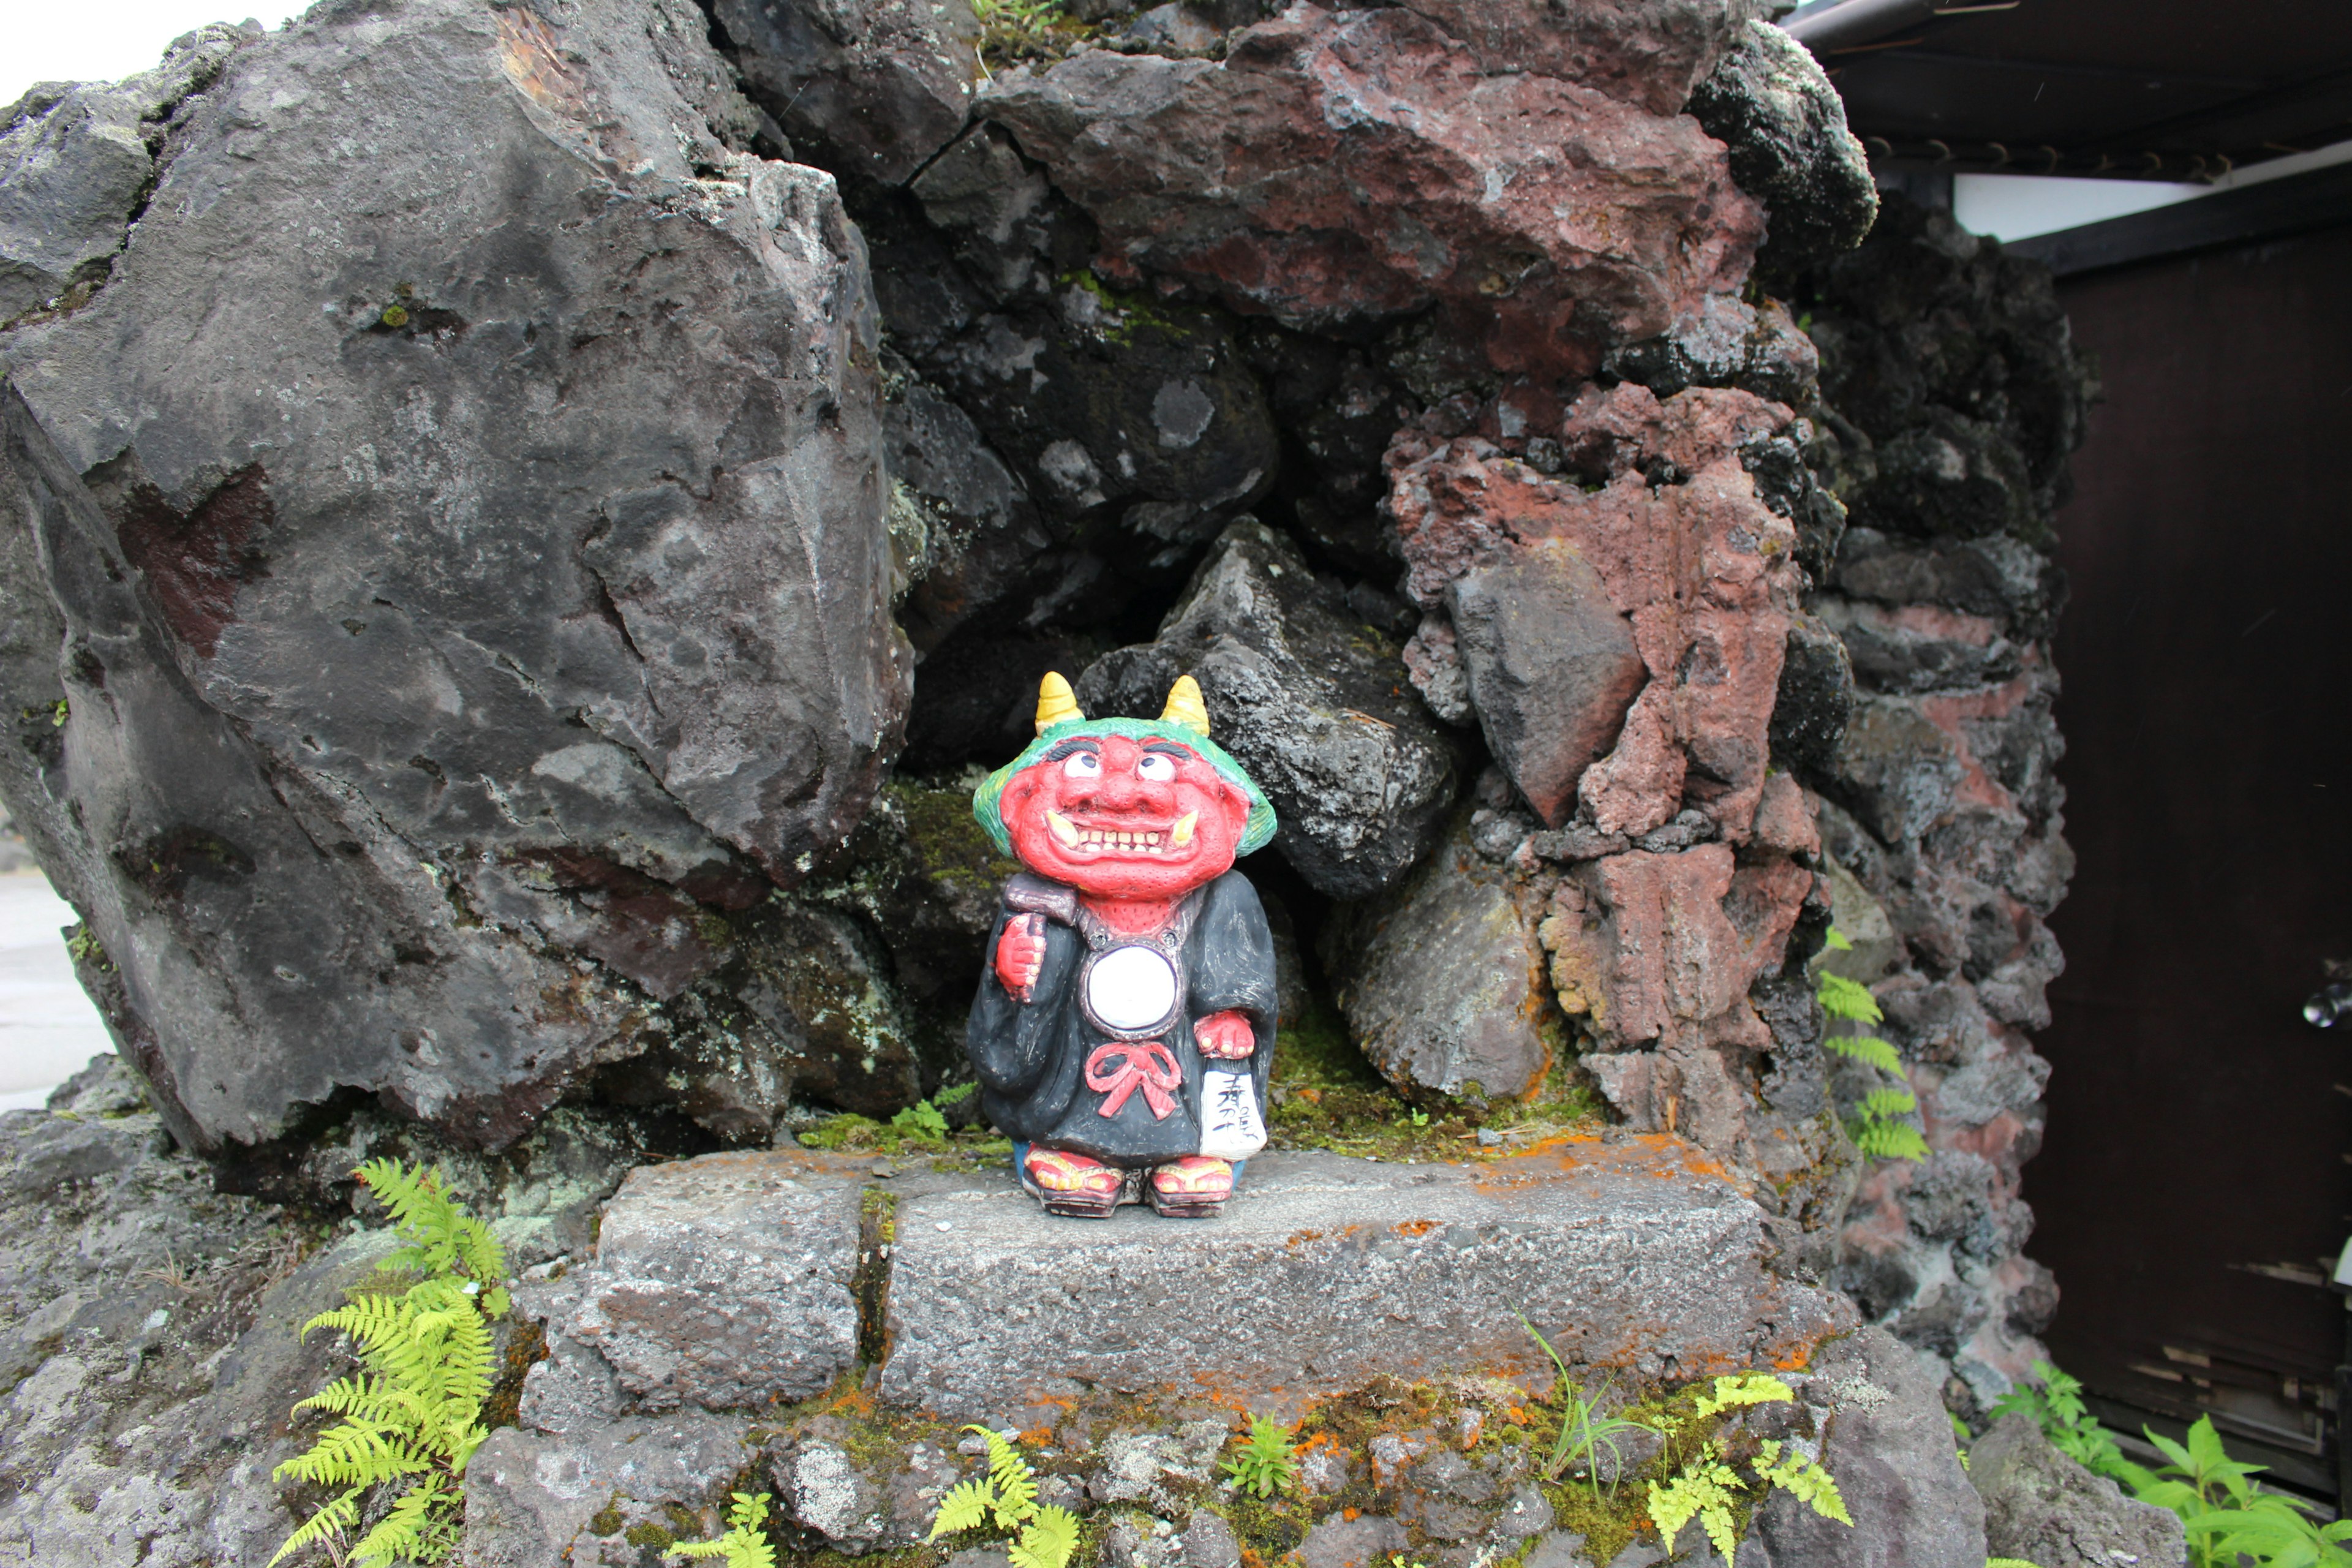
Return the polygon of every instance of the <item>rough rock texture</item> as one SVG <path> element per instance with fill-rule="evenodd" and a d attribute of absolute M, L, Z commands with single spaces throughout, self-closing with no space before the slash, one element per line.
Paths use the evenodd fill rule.
<path fill-rule="evenodd" d="M 629 1409 L 657 1413 L 692 1405 L 714 1410 L 806 1398 L 824 1389 L 858 1355 L 859 1319 L 854 1290 L 859 1263 L 862 1185 L 855 1173 L 801 1152 L 719 1154 L 634 1171 L 605 1212 L 593 1264 L 550 1288 L 543 1308 L 550 1333 L 593 1350 L 613 1370 Z M 525 1396 L 556 1400 L 554 1383 L 597 1376 L 594 1367 L 550 1360 L 532 1370 Z"/>
<path fill-rule="evenodd" d="M 53 1095 L 46 1110 L 0 1113 L 0 1562 L 80 1568 L 198 1568 L 267 1562 L 300 1520 L 270 1472 L 308 1445 L 324 1418 L 289 1415 L 293 1404 L 352 1368 L 333 1334 L 298 1335 L 309 1317 L 341 1304 L 391 1243 L 373 1205 L 344 1232 L 318 1217 L 216 1192 L 214 1169 L 175 1152 L 138 1078 L 120 1058 L 104 1055 Z M 494 1163 L 461 1156 L 452 1173 L 476 1212 L 491 1220 L 517 1267 L 541 1265 L 565 1246 L 584 1245 L 596 1205 L 611 1191 L 591 1151 L 602 1142 L 576 1124 L 545 1128 Z M 355 1160 L 386 1151 L 366 1128 L 352 1127 L 352 1143 L 318 1153 L 346 1175 Z"/>
<path fill-rule="evenodd" d="M 2064 587 L 2049 553 L 2052 521 L 2094 384 L 2071 348 L 2047 272 L 1893 197 L 1867 245 L 1804 280 L 1822 358 L 1823 437 L 1817 458 L 1852 515 L 1813 602 L 1822 624 L 1842 637 L 1858 690 L 1842 742 L 1795 757 L 1821 795 L 1823 849 L 1843 874 L 1838 923 L 1883 922 L 1897 941 L 1884 952 L 1839 955 L 1838 968 L 1873 986 L 1888 1018 L 1880 1032 L 1903 1052 L 1935 1156 L 1920 1165 L 1884 1164 L 1868 1175 L 1844 1229 L 1848 1254 L 1836 1277 L 1873 1317 L 1954 1366 L 1953 1403 L 1976 1415 L 2041 1353 L 2032 1338 L 2057 1305 L 2048 1271 L 2021 1256 L 2032 1215 L 2018 1195 L 2021 1168 L 2040 1145 L 2046 1067 L 2026 1034 L 2049 1019 L 2043 989 L 2063 962 L 2043 921 L 2063 895 L 2074 863 L 2063 839 L 2049 637 Z"/>
<path fill-rule="evenodd" d="M 1316 576 L 1296 544 L 1273 529 L 1245 517 L 1222 534 L 1152 644 L 1115 650 L 1086 670 L 1076 693 L 1087 711 L 1157 717 L 1176 678 L 1190 672 L 1202 686 L 1213 734 L 1266 791 L 1281 824 L 1274 844 L 1312 887 L 1338 898 L 1362 897 L 1387 886 L 1422 858 L 1439 835 L 1455 787 L 1459 750 L 1409 690 L 1396 645 L 1356 613 L 1335 585 Z"/>
<path fill-rule="evenodd" d="M 5 679 L 11 712 L 70 705 L 62 728 L 0 771 L 10 805 L 121 973 L 118 1032 L 181 1136 L 205 1149 L 278 1135 L 307 1107 L 359 1089 L 493 1147 L 516 1136 L 597 1053 L 625 1055 L 641 1012 L 723 965 L 734 939 L 726 917 L 805 872 L 856 823 L 902 721 L 909 661 L 892 623 L 872 312 L 861 247 L 824 174 L 730 150 L 740 107 L 696 10 L 656 0 L 588 5 L 562 26 L 450 1 L 411 6 L 396 29 L 360 14 L 317 20 L 247 46 L 172 121 L 152 198 L 102 290 L 82 309 L 5 334 Z"/>
<path fill-rule="evenodd" d="M 1513 1310 L 1523 1310 L 1566 1356 L 1585 1364 L 1691 1373 L 1790 1352 L 1839 1325 L 1842 1300 L 1775 1280 L 1762 1267 L 1762 1215 L 1670 1139 L 1608 1144 L 1588 1139 L 1485 1167 L 1400 1166 L 1321 1154 L 1266 1155 L 1253 1162 L 1247 1191 L 1214 1226 L 1177 1226 L 1129 1209 L 1108 1223 L 1056 1226 L 1002 1180 L 963 1181 L 910 1194 L 898 1208 L 881 1397 L 942 1412 L 974 1414 L 1077 1394 L 1201 1390 L 1259 1410 L 1352 1387 L 1378 1372 L 1412 1378 L 1468 1370 L 1549 1380 L 1549 1368 Z M 1160 1309 L 1170 1299 L 1215 1300 L 1217 1314 L 1172 1320 Z"/>
<path fill-rule="evenodd" d="M 66 308 L 84 302 L 102 285 L 156 174 L 156 150 L 181 105 L 215 81 L 230 56 L 254 37 L 237 28 L 215 24 L 174 40 L 159 67 L 113 84 L 38 84 L 0 116 L 0 328 L 41 307 Z"/>
<path fill-rule="evenodd" d="M 745 1441 L 751 1420 L 690 1411 L 665 1418 L 632 1417 L 557 1438 L 514 1427 L 493 1433 L 474 1454 L 467 1476 L 465 1563 L 470 1568 L 546 1568 L 556 1563 L 635 1568 L 648 1526 L 663 1539 L 707 1540 L 723 1532 L 730 1487 L 753 1454 Z"/>
<path fill-rule="evenodd" d="M 855 173 L 894 184 L 904 181 L 963 129 L 980 69 L 980 25 L 968 0 L 866 0 L 851 5 L 821 5 L 803 0 L 717 0 L 710 9 L 747 90 L 771 110 L 784 130 L 841 174 Z"/>
<path fill-rule="evenodd" d="M 1800 266 L 1827 260 L 1861 244 L 1877 213 L 1877 198 L 1864 149 L 1847 128 L 1842 100 L 1811 52 L 1781 28 L 1757 18 L 1744 23 L 1721 61 L 1692 95 L 1688 110 L 1710 134 L 1729 145 L 1731 174 L 1740 188 L 1765 204 L 1769 234 L 1758 259 L 1765 266 Z"/>
<path fill-rule="evenodd" d="M 1580 802 L 1602 833 L 1645 834 L 1673 818 L 1686 792 L 1734 841 L 1747 838 L 1768 762 L 1767 733 L 1796 593 L 1792 525 L 1759 500 L 1739 451 L 1789 424 L 1787 410 L 1740 392 L 1691 389 L 1661 403 L 1645 386 L 1623 384 L 1587 393 L 1554 417 L 1558 447 L 1598 489 L 1549 475 L 1477 436 L 1440 440 L 1412 431 L 1389 454 L 1394 486 L 1389 503 L 1408 564 L 1406 589 L 1426 612 L 1448 611 L 1472 695 L 1498 761 L 1548 826 L 1559 826 Z"/>
<path fill-rule="evenodd" d="M 2171 1510 L 2126 1498 L 2115 1481 L 2096 1476 L 2051 1446 L 2031 1416 L 2006 1415 L 1970 1446 L 1969 1477 L 1985 1503 L 1987 1547 L 1996 1556 L 2030 1561 L 2044 1568 L 2111 1568 L 2126 1562 L 2150 1568 L 2185 1568 L 2188 1552 L 2181 1518 Z"/>
<path fill-rule="evenodd" d="M 1806 1404 L 1827 1413 L 1819 1461 L 1836 1478 L 1853 1525 L 1825 1520 L 1777 1489 L 1757 1513 L 1752 1535 L 1738 1552 L 1738 1567 L 1788 1568 L 1981 1568 L 1988 1557 L 1984 1508 L 1958 1458 L 1951 1425 L 1939 1394 L 1936 1365 L 1881 1330 L 1873 1327 L 1827 1345 L 1798 1388 Z"/>
<path fill-rule="evenodd" d="M 1565 1039 L 1567 1020 L 1553 1003 L 1546 981 L 1545 955 L 1512 878 L 1470 845 L 1466 818 L 1408 880 L 1383 898 L 1366 901 L 1326 930 L 1326 968 L 1339 977 L 1335 997 L 1353 1037 L 1376 1068 L 1409 1094 L 1475 1100 L 1530 1098 L 1541 1086 Z"/>
<path fill-rule="evenodd" d="M 1101 227 L 1105 268 L 1174 278 L 1294 326 L 1324 326 L 1443 306 L 1496 370 L 1589 373 L 1607 345 L 1653 336 L 1738 281 L 1759 236 L 1760 214 L 1731 184 L 1722 151 L 1678 111 L 1688 83 L 1660 54 L 1703 74 L 1739 20 L 1732 8 L 1705 4 L 1581 10 L 1566 28 L 1533 5 L 1460 5 L 1330 13 L 1301 5 L 1231 39 L 1222 63 L 1089 51 L 1039 73 L 1015 72 L 979 95 L 977 112 L 1005 126 Z M 1635 55 L 1647 47 L 1635 103 L 1610 96 L 1604 54 Z"/>
<path fill-rule="evenodd" d="M 1507 868 L 1512 901 L 1549 955 L 1549 990 L 1509 987 L 1498 963 L 1475 967 L 1475 987 L 1426 987 L 1412 1011 L 1434 1022 L 1438 1060 L 1475 1037 L 1454 1016 L 1465 1008 L 1508 1038 L 1539 1035 L 1555 1001 L 1582 1031 L 1582 1068 L 1634 1126 L 1686 1131 L 1712 1152 L 1780 1182 L 1829 1154 L 1811 1005 L 1779 1014 L 1750 992 L 1779 978 L 1801 921 L 1819 910 L 1813 865 L 1821 847 L 1809 803 L 1785 774 L 1769 773 L 1771 723 L 1798 611 L 1797 517 L 1762 460 L 1776 444 L 1810 434 L 1784 407 L 1736 389 L 1687 387 L 1664 399 L 1628 381 L 1584 393 L 1564 409 L 1523 388 L 1485 412 L 1485 435 L 1407 430 L 1391 447 L 1390 508 L 1407 563 L 1404 587 L 1427 616 L 1415 638 L 1424 694 L 1450 656 L 1508 785 L 1470 826 L 1474 847 Z M 1443 1079 L 1377 1050 L 1373 1057 L 1398 1082 L 1435 1089 Z M 1508 1024 L 1488 1008 L 1496 986 L 1510 989 Z M 1389 939 L 1401 958 L 1417 939 L 1402 925 Z M 1364 962 L 1342 952 L 1328 960 L 1338 970 Z"/>

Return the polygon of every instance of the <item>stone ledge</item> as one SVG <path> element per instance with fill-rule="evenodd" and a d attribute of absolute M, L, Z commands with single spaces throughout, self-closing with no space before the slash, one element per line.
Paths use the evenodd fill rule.
<path fill-rule="evenodd" d="M 786 1151 L 716 1155 L 635 1171 L 606 1208 L 595 1263 L 524 1298 L 542 1301 L 552 1354 L 531 1373 L 525 1408 L 550 1428 L 679 1407 L 753 1408 L 810 1397 L 857 1365 L 861 1339 L 885 1346 L 866 1382 L 887 1404 L 961 1420 L 1102 1395 L 1166 1397 L 1286 1415 L 1385 1374 L 1413 1380 L 1475 1373 L 1548 1385 L 1550 1364 L 1518 1317 L 1522 1311 L 1569 1361 L 1673 1380 L 1761 1363 L 1798 1363 L 1814 1342 L 1853 1322 L 1843 1299 L 1785 1283 L 1768 1272 L 1763 1213 L 1717 1167 L 1676 1138 L 1648 1135 L 1557 1140 L 1527 1153 L 1475 1164 L 1402 1164 L 1319 1153 L 1262 1155 L 1225 1215 L 1213 1221 L 1171 1221 L 1134 1207 L 1104 1223 L 1047 1217 L 1001 1171 L 895 1176 L 878 1161 Z M 869 1190 L 896 1198 L 895 1240 L 862 1278 L 860 1228 Z"/>
<path fill-rule="evenodd" d="M 1717 1169 L 1676 1139 L 1557 1140 L 1538 1152 L 1478 1165 L 1405 1165 L 1318 1153 L 1261 1156 L 1226 1214 L 1213 1222 L 1172 1222 L 1133 1208 L 1105 1223 L 1051 1220 L 1001 1175 L 911 1182 L 898 1211 L 879 1392 L 886 1402 L 961 1417 L 1101 1394 L 1203 1397 L 1229 1407 L 1290 1412 L 1385 1373 L 1411 1380 L 1475 1372 L 1549 1384 L 1550 1364 L 1518 1319 L 1523 1311 L 1569 1360 L 1674 1379 L 1769 1361 L 1797 1362 L 1814 1341 L 1853 1322 L 1843 1300 L 1780 1282 L 1766 1271 L 1763 1213 Z"/>

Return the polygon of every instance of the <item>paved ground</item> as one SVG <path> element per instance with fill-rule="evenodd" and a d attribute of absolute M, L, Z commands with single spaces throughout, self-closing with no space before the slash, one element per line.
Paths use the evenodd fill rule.
<path fill-rule="evenodd" d="M 0 873 L 0 1110 L 41 1105 L 49 1089 L 80 1068 L 92 1056 L 113 1048 L 100 1017 L 75 978 L 59 931 L 78 919 L 69 905 L 58 897 L 37 869 Z"/>

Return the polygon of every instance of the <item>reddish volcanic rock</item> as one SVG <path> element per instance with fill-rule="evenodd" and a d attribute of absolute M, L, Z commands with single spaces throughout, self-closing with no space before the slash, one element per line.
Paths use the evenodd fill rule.
<path fill-rule="evenodd" d="M 1583 1016 L 1601 1047 L 1581 1058 L 1612 1102 L 1636 1126 L 1685 1131 L 1712 1151 L 1739 1154 L 1754 1100 L 1744 1054 L 1770 1049 L 1773 1037 L 1748 998 L 1756 979 L 1783 963 L 1789 938 L 1813 883 L 1813 872 L 1778 855 L 1741 866 L 1728 846 L 1715 843 L 1672 855 L 1636 851 L 1587 863 L 1559 884 L 1539 931 L 1563 1009 Z"/>
<path fill-rule="evenodd" d="M 1423 609 L 1457 615 L 1467 584 L 1483 601 L 1508 585 L 1507 568 L 1549 587 L 1535 563 L 1565 556 L 1591 574 L 1625 626 L 1647 677 L 1630 710 L 1600 658 L 1583 659 L 1590 679 L 1506 683 L 1506 671 L 1481 670 L 1481 643 L 1457 625 L 1464 665 L 1498 759 L 1548 824 L 1558 826 L 1579 792 L 1601 832 L 1640 836 L 1671 820 L 1687 795 L 1733 844 L 1747 840 L 1766 776 L 1768 731 L 1798 587 L 1791 524 L 1761 503 L 1738 454 L 1741 444 L 1787 425 L 1787 410 L 1739 391 L 1691 389 L 1662 403 L 1643 386 L 1591 387 L 1556 426 L 1561 445 L 1591 474 L 1610 476 L 1598 491 L 1540 473 L 1476 437 L 1443 441 L 1409 429 L 1391 447 L 1391 510 L 1408 566 L 1406 590 Z M 1614 747 L 1590 768 L 1565 769 L 1569 745 L 1609 744 Z M 1513 702 L 1498 722 L 1486 692 L 1507 684 Z M 1579 647 L 1606 652 L 1601 638 L 1580 635 Z"/>
<path fill-rule="evenodd" d="M 1473 8 L 1461 0 L 1420 14 L 1396 7 L 1337 15 L 1303 5 L 1237 36 L 1224 62 L 1088 51 L 1039 74 L 1016 70 L 979 98 L 976 111 L 1004 125 L 1102 228 L 1101 269 L 1117 276 L 1155 275 L 1195 284 L 1240 310 L 1312 328 L 1444 305 L 1453 337 L 1478 343 L 1496 370 L 1545 376 L 1590 374 L 1607 347 L 1664 333 L 1741 282 L 1762 230 L 1761 210 L 1730 183 L 1725 152 L 1686 117 L 1665 117 L 1559 74 L 1588 69 L 1623 91 L 1666 32 L 1653 17 L 1621 34 L 1616 54 L 1517 17 L 1526 5 Z M 1676 68 L 1651 84 L 1651 97 L 1671 110 L 1719 45 L 1727 19 L 1670 47 Z"/>
<path fill-rule="evenodd" d="M 1483 70 L 1527 72 L 1576 81 L 1665 117 L 1681 112 L 1694 89 L 1723 57 L 1750 7 L 1733 0 L 1612 0 L 1563 6 L 1553 0 L 1412 0 L 1402 7 L 1426 18 L 1468 47 Z"/>

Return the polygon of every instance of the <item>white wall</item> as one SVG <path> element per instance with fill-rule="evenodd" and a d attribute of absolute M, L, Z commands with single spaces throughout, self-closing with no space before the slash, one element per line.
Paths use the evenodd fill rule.
<path fill-rule="evenodd" d="M 1971 231 L 2010 241 L 2063 230 L 2352 160 L 2352 142 L 2312 152 L 2270 160 L 2206 184 L 1960 174 L 1954 178 L 1953 211 L 1957 222 Z"/>

